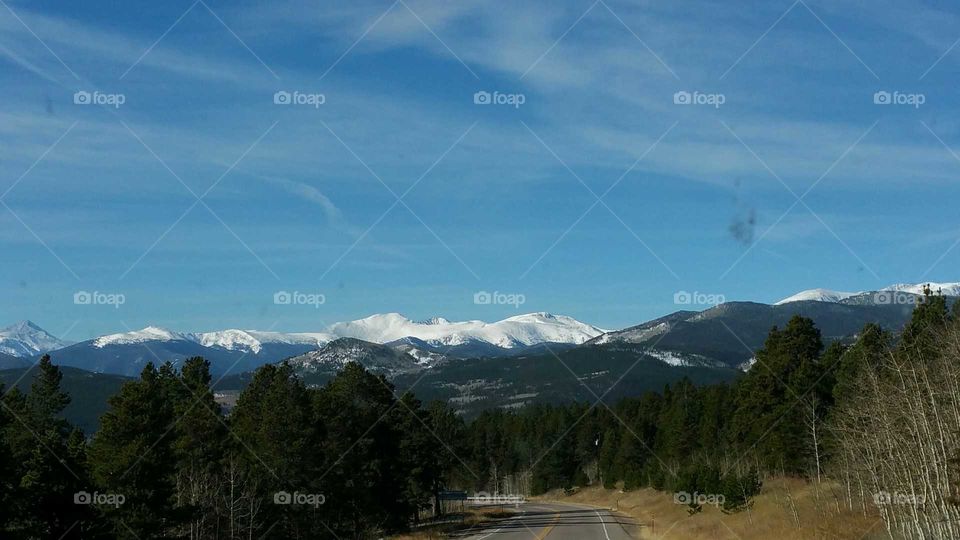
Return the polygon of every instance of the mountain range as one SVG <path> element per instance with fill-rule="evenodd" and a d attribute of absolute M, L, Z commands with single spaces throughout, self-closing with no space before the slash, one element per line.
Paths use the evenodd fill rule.
<path fill-rule="evenodd" d="M 396 313 L 374 315 L 360 320 L 334 324 L 320 333 L 289 333 L 233 329 L 211 332 L 183 333 L 153 326 L 138 330 L 106 335 L 73 344 L 63 343 L 28 320 L 1 330 L 0 368 L 23 367 L 42 354 L 51 353 L 59 364 L 97 372 L 136 376 L 148 362 L 159 363 L 169 360 L 176 364 L 191 356 L 202 356 L 211 362 L 211 370 L 216 375 L 249 371 L 259 366 L 312 351 L 340 338 L 352 338 L 386 345 L 422 360 L 452 357 L 500 357 L 514 355 L 544 344 L 554 344 L 559 348 L 576 345 L 602 334 L 603 330 L 565 316 L 537 313 L 514 316 L 494 323 L 479 321 L 452 322 L 442 318 L 416 322 Z"/>
<path fill-rule="evenodd" d="M 896 332 L 906 322 L 925 285 L 950 297 L 960 296 L 960 283 L 896 284 L 878 290 L 853 293 L 819 289 L 804 290 L 771 305 L 752 302 L 728 302 L 700 311 L 683 310 L 621 330 L 607 331 L 566 316 L 540 312 L 515 316 L 495 322 L 471 321 L 453 322 L 439 317 L 417 322 L 396 313 L 378 314 L 363 319 L 337 323 L 319 332 L 293 333 L 232 329 L 210 332 L 182 333 L 156 327 L 107 335 L 72 344 L 61 341 L 28 320 L 0 330 L 0 369 L 25 367 L 41 354 L 52 353 L 57 363 L 96 372 L 136 376 L 147 362 L 180 361 L 195 355 L 208 359 L 216 376 L 249 372 L 264 364 L 289 359 L 303 371 L 328 372 L 321 364 L 334 368 L 351 359 L 367 359 L 378 369 L 392 373 L 405 373 L 447 364 L 452 359 L 550 356 L 573 348 L 593 347 L 634 352 L 673 366 L 747 369 L 772 325 L 783 325 L 795 313 L 815 320 L 826 341 L 852 338 L 867 322 L 875 322 Z"/>
<path fill-rule="evenodd" d="M 960 283 L 949 283 L 895 284 L 875 291 L 843 292 L 820 288 L 805 290 L 776 302 L 775 305 L 779 305 L 803 301 L 814 301 L 844 303 L 894 303 L 899 299 L 905 299 L 909 302 L 911 297 L 915 298 L 923 295 L 924 288 L 929 287 L 933 293 L 939 293 L 948 297 L 960 297 Z"/>
<path fill-rule="evenodd" d="M 50 352 L 55 363 L 66 367 L 73 390 L 92 397 L 73 415 L 94 429 L 99 413 L 106 409 L 105 395 L 129 376 L 136 376 L 147 362 L 179 361 L 199 355 L 211 361 L 218 396 L 227 406 L 250 380 L 253 370 L 266 363 L 287 361 L 308 385 L 322 385 L 348 362 L 356 362 L 387 377 L 399 390 L 414 389 L 421 400 L 442 399 L 454 404 L 459 412 L 470 416 L 488 407 L 520 407 L 531 403 L 594 400 L 601 394 L 607 401 L 657 389 L 684 376 L 699 384 L 733 380 L 751 366 L 772 325 L 782 326 L 796 313 L 813 319 L 825 341 L 852 341 L 866 323 L 877 323 L 896 334 L 908 320 L 925 286 L 899 284 L 879 290 L 851 293 L 820 289 L 805 290 L 773 304 L 731 301 L 699 311 L 682 310 L 621 330 L 606 331 L 565 316 L 534 312 L 491 323 L 479 321 L 453 322 L 440 318 L 417 322 L 392 312 L 334 325 L 316 333 L 288 333 L 233 329 L 214 332 L 180 333 L 156 327 L 104 336 L 72 344 L 64 343 L 28 320 L 0 330 L 0 382 L 26 384 L 23 373 L 42 354 Z M 928 284 L 954 302 L 960 295 L 960 283 Z"/>

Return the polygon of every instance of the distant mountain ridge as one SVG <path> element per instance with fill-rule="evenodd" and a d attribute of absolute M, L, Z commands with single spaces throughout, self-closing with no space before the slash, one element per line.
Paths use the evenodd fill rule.
<path fill-rule="evenodd" d="M 0 353 L 16 357 L 30 357 L 61 348 L 69 344 L 50 334 L 29 320 L 24 320 L 4 328 L 0 329 Z"/>
<path fill-rule="evenodd" d="M 665 362 L 679 365 L 725 367 L 745 369 L 752 365 L 755 353 L 763 344 L 772 326 L 782 327 L 796 314 L 812 319 L 820 331 L 824 342 L 853 339 L 867 323 L 875 323 L 897 334 L 910 318 L 916 301 L 873 302 L 870 292 L 862 302 L 852 301 L 855 296 L 836 302 L 817 300 L 801 300 L 771 305 L 749 302 L 728 302 L 700 312 L 681 311 L 623 330 L 607 333 L 587 342 L 583 346 L 616 346 L 659 358 Z"/>
<path fill-rule="evenodd" d="M 960 282 L 935 283 L 934 281 L 914 284 L 899 283 L 875 290 L 855 292 L 843 292 L 820 288 L 805 290 L 778 301 L 773 305 L 781 305 L 794 302 L 809 301 L 832 302 L 837 303 L 856 298 L 862 298 L 872 295 L 877 297 L 878 303 L 882 303 L 888 296 L 881 293 L 904 293 L 912 295 L 921 296 L 925 287 L 929 286 L 934 293 L 939 292 L 945 296 L 954 297 L 960 296 Z"/>
<path fill-rule="evenodd" d="M 876 291 L 846 293 L 821 289 L 806 291 L 773 305 L 751 302 L 728 302 L 700 311 L 678 311 L 625 329 L 606 332 L 568 317 L 539 313 L 515 316 L 491 324 L 480 321 L 453 322 L 440 317 L 416 322 L 393 312 L 335 325 L 317 333 L 288 333 L 233 329 L 214 332 L 180 333 L 156 327 L 104 336 L 52 351 L 55 364 L 91 370 L 91 384 L 107 374 L 136 375 L 147 362 L 173 361 L 175 365 L 190 356 L 202 356 L 211 362 L 218 390 L 227 401 L 249 382 L 256 368 L 266 363 L 287 361 L 308 385 L 323 385 L 349 362 L 356 362 L 390 380 L 400 390 L 415 386 L 418 397 L 447 400 L 468 416 L 490 407 L 516 407 L 534 403 L 553 403 L 571 399 L 590 400 L 593 392 L 599 394 L 616 385 L 612 398 L 631 396 L 687 376 L 700 383 L 734 380 L 753 363 L 772 326 L 784 326 L 795 314 L 812 318 L 826 343 L 836 340 L 851 342 L 867 323 L 876 323 L 897 334 L 910 318 L 924 284 L 898 284 Z M 0 368 L 23 368 L 31 364 L 37 356 L 20 358 L 0 353 Z M 956 302 L 960 284 L 930 284 Z M 14 326 L 33 335 L 40 329 L 31 323 Z"/>
<path fill-rule="evenodd" d="M 212 332 L 180 333 L 153 326 L 139 330 L 108 335 L 56 349 L 60 342 L 28 320 L 0 331 L 0 337 L 13 355 L 0 350 L 0 367 L 23 367 L 43 352 L 53 352 L 58 363 L 91 371 L 136 376 L 147 362 L 173 361 L 175 365 L 192 356 L 202 356 L 209 360 L 215 376 L 251 371 L 264 364 L 294 358 L 320 366 L 341 365 L 352 357 L 375 360 L 373 364 L 395 371 L 416 370 L 440 365 L 451 359 L 499 358 L 550 355 L 580 347 L 606 346 L 626 354 L 642 355 L 670 365 L 742 369 L 750 365 L 754 352 L 762 345 L 772 325 L 784 325 L 794 313 L 812 318 L 827 341 L 853 338 L 866 323 L 874 322 L 896 333 L 908 319 L 925 284 L 896 284 L 877 291 L 852 293 L 820 289 L 805 290 L 771 305 L 752 302 L 729 302 L 701 311 L 680 311 L 634 326 L 609 332 L 569 317 L 541 312 L 519 315 L 490 323 L 475 320 L 454 322 L 439 316 L 416 322 L 397 313 L 379 314 L 353 321 L 337 323 L 319 332 L 290 333 L 232 329 Z M 930 288 L 952 297 L 960 295 L 960 283 L 929 283 Z"/>
<path fill-rule="evenodd" d="M 433 364 L 432 359 L 419 359 L 406 352 L 387 346 L 352 338 L 338 338 L 320 348 L 286 360 L 299 373 L 328 373 L 331 377 L 349 362 L 358 362 L 370 371 L 392 375 L 425 369 Z"/>
<path fill-rule="evenodd" d="M 171 360 L 175 365 L 192 356 L 202 356 L 211 362 L 211 370 L 216 375 L 249 371 L 259 366 L 314 351 L 342 338 L 349 338 L 388 346 L 421 362 L 434 363 L 442 358 L 499 357 L 518 354 L 544 344 L 552 344 L 561 350 L 579 344 L 601 334 L 603 330 L 568 317 L 541 312 L 515 316 L 492 323 L 477 321 L 452 322 L 441 317 L 415 322 L 397 313 L 378 314 L 359 320 L 334 324 L 322 332 L 296 333 L 233 329 L 211 332 L 177 332 L 155 326 L 132 331 L 110 334 L 67 346 L 60 342 L 54 343 L 51 336 L 32 323 L 15 325 L 9 339 L 11 357 L 32 358 L 51 351 L 59 364 L 105 373 L 136 376 L 148 362 L 159 363 Z M 0 364 L 4 367 L 24 367 L 24 362 L 9 359 Z M 20 343 L 40 343 L 44 345 L 31 347 Z"/>
<path fill-rule="evenodd" d="M 433 346 L 452 347 L 473 343 L 483 343 L 506 349 L 520 348 L 545 342 L 551 342 L 579 344 L 601 334 L 603 330 L 567 316 L 539 312 L 515 316 L 492 323 L 477 320 L 454 322 L 439 317 L 420 322 L 415 322 L 397 313 L 378 314 L 364 319 L 333 324 L 328 331 L 338 337 L 350 337 L 376 343 L 385 343 L 408 337 L 417 338 Z"/>

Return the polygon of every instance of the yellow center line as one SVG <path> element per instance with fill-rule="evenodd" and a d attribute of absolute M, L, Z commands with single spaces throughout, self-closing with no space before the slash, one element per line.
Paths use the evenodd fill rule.
<path fill-rule="evenodd" d="M 557 514 L 554 514 L 553 518 L 551 521 L 550 525 L 543 529 L 540 533 L 535 536 L 536 540 L 543 540 L 555 527 L 558 516 Z"/>

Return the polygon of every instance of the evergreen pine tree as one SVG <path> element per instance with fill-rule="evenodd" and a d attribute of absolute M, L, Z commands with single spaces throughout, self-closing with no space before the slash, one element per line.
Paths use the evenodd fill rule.
<path fill-rule="evenodd" d="M 255 372 L 252 380 L 240 396 L 230 418 L 230 426 L 237 439 L 230 447 L 228 459 L 236 473 L 233 488 L 229 490 L 227 510 L 229 526 L 237 535 L 258 537 L 269 531 L 277 537 L 309 536 L 314 525 L 323 534 L 328 533 L 320 524 L 326 509 L 317 504 L 310 505 L 296 504 L 292 497 L 299 493 L 309 496 L 318 504 L 322 494 L 329 502 L 335 499 L 319 482 L 323 479 L 317 464 L 323 452 L 316 435 L 324 428 L 316 423 L 311 406 L 310 394 L 288 364 L 262 366 Z"/>
<path fill-rule="evenodd" d="M 216 401 L 210 386 L 211 379 L 209 362 L 200 357 L 189 358 L 183 365 L 178 379 L 175 374 L 170 392 L 175 396 L 173 403 L 174 417 L 179 419 L 175 426 L 172 444 L 177 464 L 176 475 L 177 505 L 182 509 L 187 524 L 185 529 L 190 538 L 203 538 L 212 536 L 224 524 L 219 505 L 221 498 L 222 482 L 221 469 L 224 465 L 225 452 L 229 439 L 220 405 Z"/>
<path fill-rule="evenodd" d="M 7 425 L 6 439 L 12 451 L 11 458 L 13 463 L 16 498 L 14 503 L 16 508 L 13 529 L 18 530 L 26 537 L 58 537 L 67 533 L 84 514 L 83 510 L 74 504 L 74 495 L 83 487 L 82 469 L 70 458 L 67 442 L 71 427 L 61 416 L 70 399 L 60 388 L 62 374 L 57 366 L 53 365 L 49 355 L 44 355 L 31 373 L 33 377 L 29 393 L 25 395 L 14 389 L 4 399 L 6 411 L 14 420 Z"/>
<path fill-rule="evenodd" d="M 6 409 L 4 398 L 0 397 L 0 530 L 9 530 L 10 521 L 13 516 L 12 509 L 16 499 L 15 484 L 15 470 L 12 458 L 12 452 L 9 446 L 7 434 L 12 419 Z M 0 383 L 0 396 L 6 395 L 4 386 Z"/>
<path fill-rule="evenodd" d="M 398 430 L 397 417 L 411 414 L 402 405 L 396 404 L 393 388 L 381 375 L 373 375 L 356 362 L 349 362 L 339 374 L 316 394 L 316 409 L 318 417 L 323 419 L 328 431 L 322 447 L 324 478 L 331 491 L 328 496 L 330 511 L 336 515 L 336 522 L 331 525 L 335 531 L 350 531 L 355 535 L 371 534 L 380 527 L 389 529 L 397 526 L 398 515 L 405 519 L 410 515 L 409 502 L 398 486 L 403 484 L 400 477 L 402 461 L 398 460 L 402 435 Z"/>
<path fill-rule="evenodd" d="M 743 450 L 751 450 L 764 468 L 769 472 L 805 473 L 808 465 L 804 448 L 806 433 L 802 409 L 803 395 L 809 389 L 804 387 L 810 380 L 811 376 L 798 374 L 814 373 L 823 347 L 819 331 L 810 319 L 794 315 L 783 330 L 773 327 L 763 347 L 756 355 L 756 362 L 737 386 L 734 417 L 731 428 L 733 441 Z"/>
<path fill-rule="evenodd" d="M 950 317 L 950 312 L 947 307 L 946 298 L 938 291 L 933 291 L 927 285 L 913 312 L 910 320 L 904 328 L 896 351 L 902 355 L 907 355 L 919 361 L 928 360 L 938 354 L 941 349 L 939 341 Z"/>
<path fill-rule="evenodd" d="M 144 539 L 163 538 L 176 523 L 171 519 L 174 514 L 174 474 L 176 462 L 172 446 L 173 405 L 168 398 L 166 385 L 157 369 L 149 362 L 141 373 L 140 379 L 124 384 L 119 393 L 109 400 L 110 409 L 101 417 L 101 426 L 88 451 L 88 458 L 92 477 L 100 492 L 113 496 L 119 495 L 124 498 L 124 504 L 100 507 L 114 537 L 126 539 Z"/>
<path fill-rule="evenodd" d="M 434 504 L 440 510 L 439 492 L 449 486 L 450 481 L 459 478 L 466 481 L 470 480 L 469 475 L 476 474 L 471 470 L 465 470 L 461 462 L 464 460 L 465 451 L 463 443 L 465 427 L 462 419 L 446 402 L 432 401 L 426 409 L 427 422 L 433 435 L 439 440 L 432 441 L 433 455 L 429 456 L 426 464 L 425 479 L 434 498 Z"/>

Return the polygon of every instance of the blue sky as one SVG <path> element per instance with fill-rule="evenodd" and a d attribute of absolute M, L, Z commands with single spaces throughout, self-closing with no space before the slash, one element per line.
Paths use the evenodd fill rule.
<path fill-rule="evenodd" d="M 305 331 L 378 312 L 398 311 L 413 318 L 496 319 L 531 310 L 561 313 L 607 328 L 625 327 L 676 310 L 673 295 L 679 290 L 770 302 L 806 288 L 871 289 L 900 281 L 956 281 L 960 171 L 957 78 L 960 61 L 960 13 L 947 2 L 840 1 L 714 2 L 428 2 L 415 0 L 363 2 L 83 2 L 5 0 L 0 8 L 0 246 L 0 322 L 29 319 L 72 340 L 154 324 L 178 330 L 208 330 L 232 327 Z M 274 304 L 277 290 L 325 295 L 323 306 Z M 74 304 L 77 290 L 124 295 L 123 306 Z M 477 291 L 523 294 L 524 305 L 476 305 Z M 320 105 L 273 103 L 277 91 L 324 96 Z M 522 105 L 474 103 L 479 91 L 518 96 Z M 74 103 L 78 90 L 109 103 L 122 99 L 120 106 Z M 674 103 L 680 91 L 718 105 Z M 879 91 L 904 104 L 874 104 Z"/>

